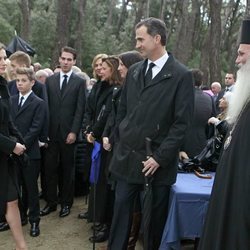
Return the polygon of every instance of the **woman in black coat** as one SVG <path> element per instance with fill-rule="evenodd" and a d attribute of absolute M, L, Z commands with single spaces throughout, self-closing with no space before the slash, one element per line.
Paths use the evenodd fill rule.
<path fill-rule="evenodd" d="M 6 53 L 5 48 L 0 42 L 0 213 L 1 217 L 5 215 L 7 221 L 9 225 L 13 235 L 16 246 L 16 250 L 27 249 L 26 243 L 23 235 L 20 216 L 18 205 L 18 194 L 16 182 L 16 178 L 14 168 L 15 167 L 11 160 L 10 156 L 11 154 L 19 156 L 23 154 L 25 150 L 25 146 L 15 141 L 17 140 L 22 141 L 22 138 L 12 123 L 10 119 L 10 114 L 9 93 L 7 87 L 7 81 L 1 76 L 4 72 L 6 68 Z"/>
<path fill-rule="evenodd" d="M 96 141 L 102 144 L 102 135 L 112 108 L 112 96 L 114 88 L 115 88 L 121 84 L 121 78 L 118 71 L 119 61 L 117 57 L 110 56 L 112 57 L 102 58 L 101 82 L 97 83 L 96 87 L 92 89 L 92 93 L 95 98 L 93 99 L 91 105 L 92 109 L 91 111 L 87 103 L 87 108 L 88 112 L 86 111 L 88 115 L 86 119 L 87 129 L 87 139 L 89 143 L 93 143 Z M 107 213 L 107 211 L 111 211 L 112 207 L 108 205 L 112 203 L 112 191 L 110 191 L 110 187 L 107 181 L 107 168 L 109 159 L 109 155 L 107 151 L 101 148 L 101 163 L 99 176 L 98 181 L 96 185 L 96 208 L 95 215 L 96 219 L 101 225 L 99 228 L 100 230 L 96 236 L 97 237 L 91 237 L 89 241 L 101 242 L 107 240 L 108 234 L 108 226 L 107 224 L 111 223 L 110 219 L 113 212 Z M 93 207 L 94 201 L 93 202 L 94 192 L 94 187 L 95 186 L 91 185 L 91 190 L 88 210 L 89 220 L 92 221 L 94 211 Z"/>

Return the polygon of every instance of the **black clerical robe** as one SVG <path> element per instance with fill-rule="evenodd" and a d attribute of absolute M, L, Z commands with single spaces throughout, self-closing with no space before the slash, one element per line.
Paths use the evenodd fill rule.
<path fill-rule="evenodd" d="M 199 247 L 200 250 L 243 250 L 250 249 L 250 150 L 250 103 L 242 113 L 233 132 L 231 141 L 227 149 L 224 149 L 218 166 L 209 206 L 205 225 Z"/>

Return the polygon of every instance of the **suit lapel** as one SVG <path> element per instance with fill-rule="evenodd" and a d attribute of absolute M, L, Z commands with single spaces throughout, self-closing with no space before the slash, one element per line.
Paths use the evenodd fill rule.
<path fill-rule="evenodd" d="M 19 109 L 21 110 L 17 111 L 17 116 L 19 116 L 23 111 L 27 109 L 32 102 L 34 98 L 34 93 L 32 92 L 28 97 L 21 108 Z"/>
<path fill-rule="evenodd" d="M 61 98 L 60 85 L 60 73 L 57 73 L 57 75 L 55 75 L 55 84 L 53 84 L 55 89 L 55 91 L 59 98 Z"/>

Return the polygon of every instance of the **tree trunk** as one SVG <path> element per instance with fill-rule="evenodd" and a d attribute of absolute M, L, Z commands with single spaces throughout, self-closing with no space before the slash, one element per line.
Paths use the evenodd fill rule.
<path fill-rule="evenodd" d="M 200 7 L 198 1 L 196 0 L 192 2 L 192 6 L 190 6 L 190 5 L 189 1 L 183 1 L 182 3 L 180 15 L 179 24 L 177 30 L 177 36 L 174 50 L 174 54 L 182 63 L 187 64 L 190 59 L 192 55 L 195 42 L 194 38 L 195 34 L 195 30 L 196 18 L 198 17 L 199 20 L 199 11 Z M 191 11 L 186 11 L 192 7 Z"/>
<path fill-rule="evenodd" d="M 86 4 L 87 0 L 78 0 L 78 14 L 77 12 L 78 17 L 78 21 L 76 29 L 76 36 L 77 36 L 75 44 L 75 48 L 77 51 L 78 56 L 77 61 L 77 66 L 81 68 L 82 66 L 82 56 L 81 58 L 82 52 L 82 48 L 83 44 L 82 43 L 83 39 L 84 27 L 84 20 L 85 16 Z"/>
<path fill-rule="evenodd" d="M 210 82 L 216 81 L 220 82 L 221 80 L 221 74 L 220 53 L 221 33 L 221 14 L 220 16 L 222 4 L 222 0 L 211 0 L 209 1 L 210 5 L 211 26 L 210 33 L 210 46 L 209 50 L 210 52 L 209 57 L 210 77 Z"/>
<path fill-rule="evenodd" d="M 112 27 L 110 26 L 112 26 L 113 15 L 114 9 L 116 5 L 116 0 L 111 0 L 109 8 L 109 14 L 108 12 L 107 22 L 108 26 Z"/>
<path fill-rule="evenodd" d="M 127 17 L 127 6 L 130 1 L 128 0 L 122 0 L 122 7 L 120 15 L 118 21 L 116 33 L 116 36 L 118 39 L 120 31 L 123 24 Z"/>
<path fill-rule="evenodd" d="M 247 0 L 246 10 L 245 17 L 246 19 L 250 19 L 250 0 Z"/>
<path fill-rule="evenodd" d="M 203 81 L 204 85 L 210 86 L 209 81 L 210 83 L 209 74 L 209 52 L 210 54 L 208 47 L 209 49 L 210 37 L 210 28 L 209 26 L 208 30 L 204 36 L 204 39 L 201 48 L 201 55 L 200 64 L 200 68 L 204 75 L 203 76 Z"/>
<path fill-rule="evenodd" d="M 141 21 L 141 20 L 144 16 L 145 2 L 144 0 L 138 0 L 135 6 L 136 11 L 135 9 L 136 14 L 135 17 L 135 22 L 134 27 L 135 27 L 137 23 Z M 131 41 L 131 47 L 134 47 L 135 45 L 135 38 L 134 40 L 135 34 L 135 29 L 133 29 L 133 37 L 132 35 L 133 39 Z"/>
<path fill-rule="evenodd" d="M 61 48 L 67 45 L 68 44 L 69 36 L 69 26 L 71 11 L 71 0 L 58 0 L 57 3 L 57 26 L 56 31 L 57 29 L 56 39 L 53 54 L 52 61 L 52 65 L 53 69 L 58 63 L 58 60 Z"/>
<path fill-rule="evenodd" d="M 150 0 L 147 0 L 146 3 L 145 17 L 146 18 L 148 18 L 150 14 Z"/>
<path fill-rule="evenodd" d="M 21 11 L 22 19 L 21 33 L 20 35 L 23 39 L 28 41 L 29 40 L 30 26 L 30 5 L 29 0 L 21 0 L 17 2 Z"/>
<path fill-rule="evenodd" d="M 160 5 L 160 9 L 159 18 L 162 20 L 164 20 L 164 14 L 166 7 L 166 0 L 161 0 L 160 3 L 161 1 Z"/>

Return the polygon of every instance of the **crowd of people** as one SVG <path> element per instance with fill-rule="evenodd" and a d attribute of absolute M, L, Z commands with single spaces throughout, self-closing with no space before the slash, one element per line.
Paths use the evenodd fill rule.
<path fill-rule="evenodd" d="M 69 216 L 74 200 L 76 182 L 84 183 L 87 194 L 90 189 L 87 211 L 79 211 L 79 219 L 86 219 L 94 223 L 92 227 L 94 234 L 88 239 L 94 243 L 108 241 L 106 248 L 111 250 L 134 249 L 140 232 L 149 231 L 148 238 L 144 245 L 144 250 L 155 250 L 159 248 L 167 215 L 170 190 L 176 179 L 178 162 L 187 159 L 192 159 L 202 151 L 215 128 L 226 138 L 217 172 L 206 224 L 199 249 L 245 249 L 250 246 L 247 236 L 249 200 L 246 196 L 249 190 L 249 170 L 243 168 L 248 166 L 248 158 L 243 158 L 239 152 L 239 145 L 243 144 L 246 152 L 249 144 L 248 137 L 243 135 L 247 128 L 249 107 L 249 88 L 243 85 L 248 80 L 250 55 L 250 20 L 243 21 L 242 39 L 236 62 L 240 67 L 236 82 L 234 73 L 228 72 L 225 76 L 224 89 L 219 82 L 212 82 L 209 89 L 204 88 L 203 73 L 198 69 L 190 70 L 166 50 L 167 30 L 164 22 L 155 18 L 148 18 L 139 22 L 135 27 L 136 51 L 130 51 L 115 55 L 97 54 L 92 61 L 93 79 L 76 66 L 77 54 L 76 50 L 67 46 L 61 48 L 58 64 L 54 71 L 43 67 L 38 63 L 32 64 L 29 55 L 21 51 L 14 52 L 7 60 L 4 44 L 0 44 L 0 155 L 1 159 L 0 176 L 0 231 L 11 229 L 17 250 L 28 249 L 22 231 L 22 225 L 30 224 L 30 236 L 35 237 L 40 235 L 39 223 L 42 217 L 55 212 L 60 205 L 59 217 Z M 144 184 L 149 181 L 152 192 L 152 210 L 147 230 L 142 226 L 145 221 L 145 207 L 143 201 Z M 235 229 L 246 230 L 230 238 L 233 229 L 232 225 L 236 225 Z M 77 179 L 76 172 L 78 162 L 84 175 Z M 46 200 L 46 205 L 40 209 L 39 198 Z M 238 196 L 241 191 L 247 205 L 242 205 L 243 199 Z M 241 214 L 238 219 L 231 215 L 237 212 Z M 213 219 L 217 213 L 221 214 L 219 219 Z M 39 175 L 41 186 L 37 187 Z M 235 205 L 230 199 L 240 202 Z M 216 231 L 212 221 L 217 223 Z"/>

